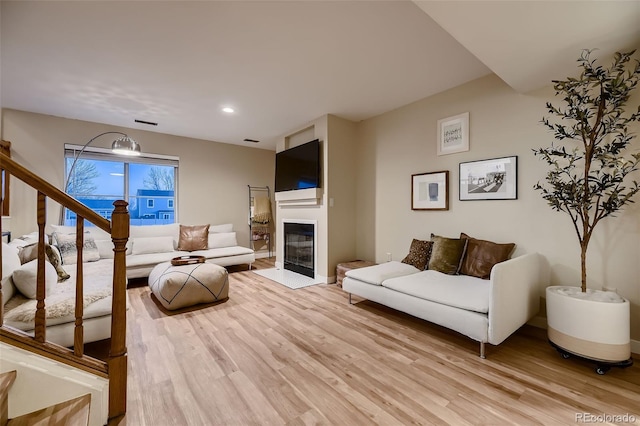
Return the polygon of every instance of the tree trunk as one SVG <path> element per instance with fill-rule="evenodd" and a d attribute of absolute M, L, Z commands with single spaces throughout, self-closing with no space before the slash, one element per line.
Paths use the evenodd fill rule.
<path fill-rule="evenodd" d="M 582 292 L 586 292 L 587 288 L 586 271 L 586 259 L 588 243 L 588 239 L 583 239 L 580 244 L 581 248 L 581 288 Z"/>

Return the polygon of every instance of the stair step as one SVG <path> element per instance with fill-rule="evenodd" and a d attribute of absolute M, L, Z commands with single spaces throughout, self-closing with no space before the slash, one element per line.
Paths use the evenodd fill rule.
<path fill-rule="evenodd" d="M 17 374 L 15 370 L 13 370 L 0 374 L 0 426 L 4 426 L 7 425 L 8 417 L 8 396 L 9 390 L 14 382 Z"/>
<path fill-rule="evenodd" d="M 89 394 L 67 401 L 30 413 L 9 420 L 8 426 L 87 426 L 89 420 L 91 396 L 92 395 Z"/>

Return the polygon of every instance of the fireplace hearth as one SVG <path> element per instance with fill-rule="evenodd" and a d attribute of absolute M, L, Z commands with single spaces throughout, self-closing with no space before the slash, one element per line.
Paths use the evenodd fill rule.
<path fill-rule="evenodd" d="M 311 223 L 302 223 L 284 222 L 284 260 L 283 264 L 285 269 L 313 278 L 315 278 L 315 225 Z"/>

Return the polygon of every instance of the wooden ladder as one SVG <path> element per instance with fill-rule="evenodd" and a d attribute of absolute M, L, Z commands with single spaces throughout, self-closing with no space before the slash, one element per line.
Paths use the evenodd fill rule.
<path fill-rule="evenodd" d="M 0 373 L 0 426 L 87 426 L 89 422 L 91 395 L 88 394 L 29 413 L 20 416 L 12 419 L 8 419 L 8 401 L 9 391 L 17 376 L 16 370 Z"/>

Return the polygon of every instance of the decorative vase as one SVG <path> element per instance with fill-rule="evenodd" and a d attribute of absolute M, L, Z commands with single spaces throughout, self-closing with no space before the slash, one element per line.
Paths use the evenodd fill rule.
<path fill-rule="evenodd" d="M 617 363 L 629 361 L 631 356 L 630 343 L 630 302 L 614 292 L 608 291 L 589 290 L 584 294 L 579 287 L 565 286 L 552 286 L 546 288 L 546 298 L 548 329 L 548 337 L 551 343 L 562 351 L 598 362 L 607 363 Z"/>

